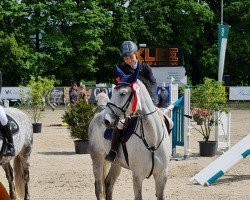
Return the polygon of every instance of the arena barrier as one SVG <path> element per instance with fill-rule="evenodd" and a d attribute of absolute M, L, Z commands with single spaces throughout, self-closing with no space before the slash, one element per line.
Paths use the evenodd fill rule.
<path fill-rule="evenodd" d="M 183 146 L 184 148 L 184 159 L 188 158 L 190 154 L 191 150 L 190 149 L 190 130 L 189 132 L 190 126 L 190 89 L 187 87 L 184 92 L 184 95 L 169 106 L 164 112 L 167 115 L 171 117 L 174 123 L 174 126 L 172 132 L 172 156 L 175 157 L 176 155 L 176 147 L 179 146 Z M 173 93 L 173 92 L 170 88 L 170 94 L 172 97 Z"/>
<path fill-rule="evenodd" d="M 246 158 L 250 153 L 250 134 L 247 135 L 247 136 L 240 141 L 218 158 L 202 170 L 189 180 L 190 182 L 194 182 L 195 181 L 200 184 L 204 186 L 207 186 L 212 184 L 213 183 L 234 165 L 244 158 Z"/>

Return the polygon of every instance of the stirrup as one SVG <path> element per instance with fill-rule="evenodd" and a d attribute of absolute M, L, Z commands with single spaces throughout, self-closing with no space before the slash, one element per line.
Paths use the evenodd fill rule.
<path fill-rule="evenodd" d="M 117 154 L 117 152 L 113 150 L 110 150 L 108 154 L 105 158 L 105 160 L 109 161 L 110 162 L 114 162 Z"/>
<path fill-rule="evenodd" d="M 9 145 L 8 143 L 5 149 L 5 152 L 2 154 L 5 156 L 15 156 L 15 150 L 14 145 L 13 145 L 9 143 Z"/>

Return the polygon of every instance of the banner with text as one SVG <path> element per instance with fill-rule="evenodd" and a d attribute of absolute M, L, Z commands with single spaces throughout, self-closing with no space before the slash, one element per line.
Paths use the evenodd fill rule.
<path fill-rule="evenodd" d="M 229 90 L 229 100 L 250 100 L 250 87 L 230 87 Z"/>
<path fill-rule="evenodd" d="M 222 81 L 222 79 L 224 71 L 224 66 L 226 50 L 228 34 L 229 34 L 229 30 L 230 26 L 228 25 L 222 24 L 218 24 L 218 65 L 219 63 L 218 70 L 218 81 Z"/>

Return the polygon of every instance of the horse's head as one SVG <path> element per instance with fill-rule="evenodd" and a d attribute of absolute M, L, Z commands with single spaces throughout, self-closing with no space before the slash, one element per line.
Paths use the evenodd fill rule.
<path fill-rule="evenodd" d="M 108 103 L 106 108 L 104 112 L 104 124 L 108 127 L 116 127 L 119 121 L 123 119 L 140 110 L 139 92 L 140 86 L 139 87 L 139 82 L 130 83 L 124 82 L 119 82 L 115 87 L 111 98 L 109 103 Z"/>
<path fill-rule="evenodd" d="M 119 121 L 136 112 L 141 109 L 140 102 L 139 92 L 140 90 L 141 84 L 144 85 L 138 80 L 137 80 L 139 72 L 139 68 L 135 70 L 135 71 L 132 75 L 128 76 L 124 74 L 123 73 L 118 67 L 117 69 L 121 79 L 115 87 L 113 91 L 112 96 L 109 103 L 108 103 L 103 115 L 104 117 L 103 121 L 106 126 L 109 127 L 116 127 Z"/>

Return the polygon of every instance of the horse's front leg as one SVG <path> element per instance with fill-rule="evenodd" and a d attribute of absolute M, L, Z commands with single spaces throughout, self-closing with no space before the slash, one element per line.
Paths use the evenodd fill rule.
<path fill-rule="evenodd" d="M 106 194 L 105 193 L 105 178 L 106 174 L 105 174 L 107 169 L 105 168 L 108 166 L 104 166 L 104 156 L 103 154 L 95 153 L 91 152 L 90 154 L 92 159 L 93 168 L 93 172 L 95 180 L 95 192 L 97 200 L 100 200 L 105 199 Z"/>
<path fill-rule="evenodd" d="M 5 172 L 7 180 L 8 180 L 9 186 L 9 194 L 11 199 L 14 200 L 16 199 L 15 186 L 14 187 L 13 176 L 13 170 L 10 164 L 10 162 L 7 163 L 2 165 L 3 168 Z"/>
<path fill-rule="evenodd" d="M 106 178 L 105 182 L 106 188 L 106 199 L 108 200 L 112 200 L 113 188 L 116 180 L 120 174 L 121 170 L 121 167 L 118 165 L 112 165 L 109 172 L 107 177 Z"/>
<path fill-rule="evenodd" d="M 142 184 L 144 177 L 137 174 L 133 172 L 133 185 L 135 200 L 142 200 Z"/>
<path fill-rule="evenodd" d="M 166 170 L 165 170 L 160 173 L 158 173 L 154 174 L 155 183 L 155 187 L 157 200 L 163 200 L 165 199 L 164 194 L 166 184 L 167 180 L 168 174 Z"/>

